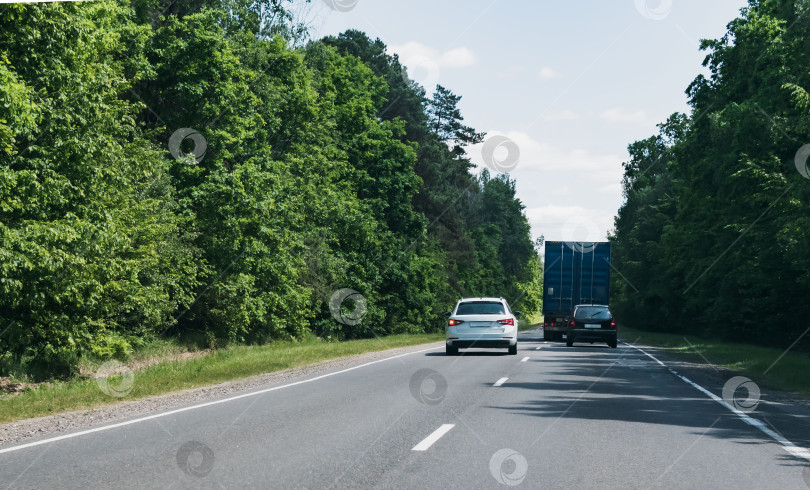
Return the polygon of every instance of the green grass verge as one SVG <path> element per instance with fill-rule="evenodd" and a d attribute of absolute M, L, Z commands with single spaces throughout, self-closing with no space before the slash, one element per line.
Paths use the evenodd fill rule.
<path fill-rule="evenodd" d="M 519 321 L 519 331 L 527 330 L 540 324 L 543 322 L 543 318 L 542 313 L 539 311 L 532 314 L 523 316 Z"/>
<path fill-rule="evenodd" d="M 760 384 L 781 390 L 794 392 L 805 397 L 810 397 L 810 357 L 803 352 L 787 352 L 783 349 L 706 339 L 690 335 L 681 335 L 641 331 L 621 326 L 619 330 L 620 336 L 626 340 L 659 348 L 677 358 L 690 362 L 704 364 L 708 362 L 722 368 L 730 369 L 748 377 Z"/>
<path fill-rule="evenodd" d="M 183 361 L 164 361 L 135 372 L 131 391 L 124 397 L 118 398 L 105 394 L 94 379 L 80 379 L 44 385 L 23 392 L 15 396 L 7 395 L 0 398 L 0 423 L 53 414 L 71 410 L 87 409 L 110 404 L 123 400 L 130 400 L 239 379 L 259 374 L 282 370 L 326 360 L 369 352 L 416 345 L 444 340 L 444 333 L 417 335 L 399 335 L 380 338 L 342 342 L 325 342 L 313 340 L 304 342 L 277 342 L 262 346 L 240 346 L 217 350 L 212 354 Z M 111 386 L 123 386 L 120 379 L 112 378 L 110 382 Z"/>

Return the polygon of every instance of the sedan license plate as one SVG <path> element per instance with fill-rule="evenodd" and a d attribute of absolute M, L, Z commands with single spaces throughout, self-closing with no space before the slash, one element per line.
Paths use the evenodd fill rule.
<path fill-rule="evenodd" d="M 601 328 L 601 324 L 585 324 L 584 327 L 587 328 L 592 328 L 590 329 L 597 328 Z"/>

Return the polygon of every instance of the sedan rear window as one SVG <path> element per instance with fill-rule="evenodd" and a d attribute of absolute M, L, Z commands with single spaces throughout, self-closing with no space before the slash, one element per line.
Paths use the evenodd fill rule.
<path fill-rule="evenodd" d="M 459 304 L 455 315 L 500 315 L 505 314 L 505 310 L 503 304 L 498 302 L 467 302 Z"/>
<path fill-rule="evenodd" d="M 577 309 L 575 314 L 575 318 L 580 319 L 586 319 L 607 320 L 611 318 L 611 315 L 609 309 L 604 307 L 582 307 Z"/>

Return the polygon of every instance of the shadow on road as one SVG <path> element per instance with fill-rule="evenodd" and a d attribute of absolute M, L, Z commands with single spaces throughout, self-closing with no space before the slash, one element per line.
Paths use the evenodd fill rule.
<path fill-rule="evenodd" d="M 574 347 L 545 348 L 538 352 L 550 354 L 531 361 L 545 363 L 548 367 L 536 381 L 524 382 L 508 382 L 498 389 L 519 390 L 526 392 L 522 402 L 508 405 L 490 405 L 489 408 L 507 411 L 513 414 L 537 417 L 630 422 L 669 425 L 693 428 L 696 435 L 737 440 L 740 444 L 773 444 L 773 440 L 757 429 L 746 424 L 739 417 L 704 394 L 675 377 L 668 369 L 657 364 L 642 354 L 630 349 L 611 349 L 606 346 L 575 345 Z M 763 422 L 773 430 L 800 447 L 810 448 L 810 424 L 804 418 L 792 416 L 762 402 L 750 415 Z M 807 465 L 806 461 L 795 458 L 785 453 L 780 459 L 787 465 Z M 722 390 L 715 386 L 704 386 L 720 396 Z"/>
<path fill-rule="evenodd" d="M 485 357 L 496 356 L 496 357 L 509 355 L 505 349 L 499 350 L 470 350 L 460 349 L 459 356 L 465 357 Z M 431 352 L 424 354 L 427 357 L 435 357 L 433 356 L 447 357 L 447 354 L 443 352 Z"/>

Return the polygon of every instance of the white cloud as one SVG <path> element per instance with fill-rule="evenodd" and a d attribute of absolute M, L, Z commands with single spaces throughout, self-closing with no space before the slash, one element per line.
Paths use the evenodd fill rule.
<path fill-rule="evenodd" d="M 573 193 L 568 185 L 563 185 L 565 186 L 555 187 L 550 192 L 552 196 L 569 196 Z"/>
<path fill-rule="evenodd" d="M 520 152 L 519 160 L 512 174 L 519 174 L 533 172 L 550 173 L 572 172 L 577 176 L 579 181 L 586 180 L 603 186 L 620 182 L 623 175 L 622 162 L 627 158 L 620 154 L 598 155 L 584 149 L 572 149 L 562 148 L 549 143 L 534 140 L 531 136 L 522 132 L 505 132 L 492 131 L 487 133 L 487 138 L 496 135 L 503 135 L 515 142 Z M 468 153 L 472 161 L 480 168 L 488 168 L 484 161 L 481 152 L 483 144 L 472 146 Z"/>
<path fill-rule="evenodd" d="M 404 44 L 390 46 L 390 52 L 397 53 L 403 66 L 407 68 L 407 77 L 423 86 L 430 94 L 439 82 L 441 69 L 466 67 L 473 65 L 477 62 L 475 55 L 468 49 L 464 47 L 456 48 L 443 52 L 429 46 L 416 42 L 409 42 Z"/>
<path fill-rule="evenodd" d="M 614 222 L 614 213 L 599 209 L 588 208 L 576 205 L 563 206 L 563 205 L 550 204 L 526 209 L 526 214 L 535 235 L 543 234 L 548 241 L 582 241 L 589 242 L 606 240 L 607 232 L 613 228 Z"/>
<path fill-rule="evenodd" d="M 477 61 L 475 56 L 472 51 L 465 47 L 459 47 L 446 52 L 441 55 L 439 59 L 439 66 L 442 67 L 456 68 L 470 66 L 474 65 Z"/>
<path fill-rule="evenodd" d="M 443 53 L 434 48 L 418 42 L 411 41 L 401 45 L 395 45 L 389 46 L 389 51 L 398 54 L 401 61 L 408 66 L 408 60 L 428 60 L 439 68 L 458 68 L 470 66 L 476 64 L 477 60 L 473 52 L 465 47 L 461 47 L 452 49 Z"/>
<path fill-rule="evenodd" d="M 613 229 L 615 214 L 622 202 L 621 183 L 623 172 L 622 162 L 627 159 L 627 155 L 599 154 L 583 148 L 566 148 L 553 143 L 536 140 L 526 133 L 489 131 L 486 140 L 495 135 L 505 136 L 513 141 L 519 150 L 519 160 L 510 175 L 516 182 L 517 196 L 525 205 L 533 236 L 545 235 L 547 240 L 604 241 L 608 231 Z M 471 147 L 467 154 L 479 169 L 488 168 L 482 158 L 482 144 Z M 494 153 L 495 157 L 503 161 L 509 155 L 505 146 Z M 582 141 L 583 146 L 588 145 L 589 141 Z"/>
<path fill-rule="evenodd" d="M 623 187 L 622 184 L 617 182 L 618 183 L 614 183 L 602 186 L 597 189 L 597 192 L 609 194 L 614 195 L 621 195 L 623 191 Z"/>
<path fill-rule="evenodd" d="M 552 79 L 560 76 L 556 71 L 549 67 L 542 67 L 537 75 L 537 79 L 541 81 Z"/>
<path fill-rule="evenodd" d="M 647 123 L 648 118 L 646 112 L 642 110 L 640 111 L 631 112 L 619 107 L 615 108 L 612 108 L 602 112 L 600 115 L 601 118 L 610 122 L 623 123 Z"/>

